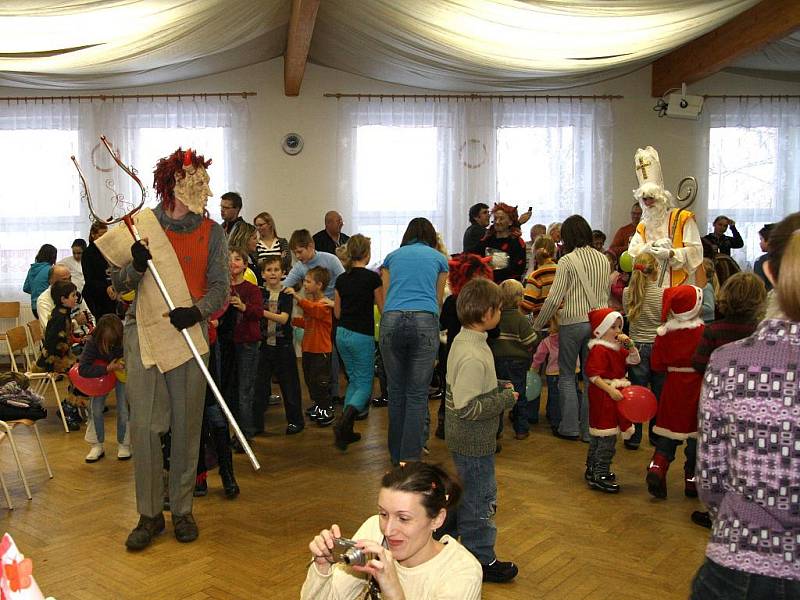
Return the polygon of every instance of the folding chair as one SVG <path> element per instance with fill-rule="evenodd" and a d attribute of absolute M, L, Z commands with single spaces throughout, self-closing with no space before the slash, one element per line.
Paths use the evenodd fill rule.
<path fill-rule="evenodd" d="M 16 355 L 21 352 L 24 362 L 25 370 L 24 374 L 30 381 L 32 391 L 44 397 L 49 385 L 52 389 L 65 432 L 69 433 L 69 429 L 63 409 L 56 382 L 57 373 L 48 372 L 33 372 L 31 358 L 29 352 L 29 329 L 21 326 L 10 329 L 6 332 L 6 342 L 11 362 L 11 370 L 15 372 L 21 372 L 17 366 Z"/>
<path fill-rule="evenodd" d="M 11 421 L 4 421 L 0 420 L 0 444 L 6 437 L 9 440 L 18 471 L 24 486 L 27 498 L 31 501 L 32 497 L 30 489 L 20 458 L 19 452 L 12 432 L 17 426 L 24 425 L 33 429 L 38 445 L 50 479 L 54 476 L 48 461 L 36 422 L 29 419 L 20 419 Z M 13 509 L 14 507 L 11 501 L 10 495 L 4 479 L 0 472 L 0 482 L 9 509 Z"/>
<path fill-rule="evenodd" d="M 5 301 L 0 303 L 0 319 L 10 320 L 13 319 L 13 327 L 18 327 L 21 307 L 18 301 Z M 5 338 L 5 328 L 0 329 L 0 344 Z"/>

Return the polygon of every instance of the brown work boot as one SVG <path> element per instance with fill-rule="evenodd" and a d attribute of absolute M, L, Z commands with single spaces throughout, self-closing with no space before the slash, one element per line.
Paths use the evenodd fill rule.
<path fill-rule="evenodd" d="M 149 546 L 155 537 L 164 531 L 165 527 L 165 521 L 162 513 L 154 517 L 147 517 L 141 514 L 138 524 L 129 535 L 125 543 L 126 547 L 130 550 L 137 551 L 141 550 Z"/>
<path fill-rule="evenodd" d="M 199 532 L 197 525 L 191 513 L 184 515 L 172 515 L 172 520 L 175 536 L 178 541 L 184 543 L 192 542 L 198 538 Z"/>

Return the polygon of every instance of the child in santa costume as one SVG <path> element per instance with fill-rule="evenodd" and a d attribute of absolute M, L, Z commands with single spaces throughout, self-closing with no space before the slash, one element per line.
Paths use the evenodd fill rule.
<path fill-rule="evenodd" d="M 628 336 L 622 334 L 623 319 L 620 313 L 610 308 L 601 308 L 588 312 L 593 339 L 588 342 L 589 351 L 585 371 L 590 382 L 589 395 L 589 423 L 590 443 L 587 457 L 585 477 L 590 487 L 609 493 L 617 493 L 620 487 L 610 469 L 616 446 L 616 436 L 621 432 L 624 439 L 628 439 L 634 432 L 633 424 L 618 413 L 616 404 L 623 396 L 619 390 L 631 384 L 626 378 L 627 365 L 635 365 L 641 361 L 638 351 Z"/>
<path fill-rule="evenodd" d="M 695 472 L 697 442 L 698 403 L 703 375 L 692 368 L 692 357 L 703 335 L 704 324 L 699 315 L 702 309 L 703 291 L 698 286 L 682 285 L 664 291 L 662 310 L 662 319 L 666 322 L 658 328 L 651 357 L 651 369 L 658 372 L 667 372 L 661 394 L 654 433 L 660 436 L 656 442 L 656 450 L 648 468 L 646 480 L 649 492 L 657 498 L 666 498 L 666 476 L 669 465 L 674 459 L 677 447 L 686 440 L 684 473 L 685 477 L 685 496 L 696 497 Z"/>

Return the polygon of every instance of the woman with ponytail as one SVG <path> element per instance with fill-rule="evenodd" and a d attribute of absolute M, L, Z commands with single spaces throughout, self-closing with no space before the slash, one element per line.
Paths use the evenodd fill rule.
<path fill-rule="evenodd" d="M 641 359 L 640 364 L 629 366 L 629 378 L 632 384 L 650 388 L 658 399 L 664 380 L 664 374 L 652 371 L 650 367 L 650 357 L 656 335 L 656 330 L 661 323 L 661 314 L 663 294 L 663 288 L 658 285 L 658 265 L 654 255 L 643 253 L 636 258 L 629 286 L 623 290 L 622 300 L 630 325 L 630 336 L 639 352 Z M 634 435 L 623 443 L 627 449 L 637 449 L 641 443 L 643 432 L 642 423 L 636 423 Z M 654 435 L 652 431 L 654 421 L 649 425 L 649 441 L 654 442 Z"/>
<path fill-rule="evenodd" d="M 796 450 L 800 445 L 800 396 L 797 379 L 800 356 L 800 213 L 792 213 L 770 231 L 768 257 L 764 264 L 764 272 L 776 289 L 779 314 L 760 323 L 752 335 L 718 348 L 710 357 L 700 398 L 698 435 L 697 480 L 700 498 L 709 509 L 712 520 L 711 536 L 706 549 L 706 561 L 699 569 L 692 586 L 692 600 L 787 598 L 800 598 L 800 503 L 797 491 L 800 487 L 800 459 Z"/>
<path fill-rule="evenodd" d="M 435 539 L 434 532 L 443 525 L 449 511 L 456 506 L 461 495 L 461 485 L 440 467 L 422 462 L 402 463 L 384 475 L 378 497 L 378 513 L 365 521 L 352 537 L 357 547 L 375 556 L 363 566 L 348 566 L 341 562 L 334 563 L 335 548 L 334 539 L 342 537 L 340 527 L 335 524 L 319 533 L 308 545 L 313 557 L 301 593 L 301 600 L 353 600 L 366 598 L 431 600 L 457 598 L 467 600 L 479 600 L 481 596 L 482 571 L 479 562 L 457 541 L 448 535 Z"/>

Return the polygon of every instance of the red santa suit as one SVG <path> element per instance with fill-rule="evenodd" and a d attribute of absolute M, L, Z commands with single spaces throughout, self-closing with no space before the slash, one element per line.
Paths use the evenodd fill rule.
<path fill-rule="evenodd" d="M 622 314 L 609 308 L 592 310 L 589 315 L 594 338 L 588 342 L 589 350 L 585 373 L 591 383 L 589 389 L 589 430 L 591 435 L 601 437 L 614 436 L 621 432 L 624 439 L 628 439 L 634 432 L 633 424 L 619 413 L 616 401 L 605 391 L 595 384 L 596 378 L 601 378 L 614 388 L 628 387 L 631 383 L 626 379 L 627 365 L 639 363 L 639 354 L 634 346 L 631 352 L 618 343 L 600 339 L 615 322 L 622 319 Z"/>
<path fill-rule="evenodd" d="M 666 377 L 661 394 L 654 433 L 675 440 L 684 440 L 690 437 L 697 437 L 698 405 L 703 376 L 692 368 L 691 358 L 703 335 L 704 325 L 699 313 L 702 307 L 702 290 L 695 286 L 684 285 L 665 290 L 662 308 L 662 319 L 667 322 L 658 329 L 651 356 L 651 369 L 660 372 L 666 371 Z"/>

